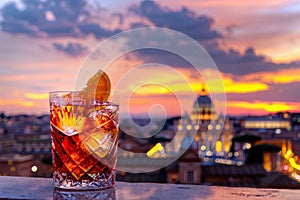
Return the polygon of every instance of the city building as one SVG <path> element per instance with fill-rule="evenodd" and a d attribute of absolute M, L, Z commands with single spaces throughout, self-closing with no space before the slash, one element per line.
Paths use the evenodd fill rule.
<path fill-rule="evenodd" d="M 177 128 L 178 132 L 175 138 L 176 149 L 173 149 L 178 152 L 183 149 L 186 149 L 190 146 L 198 152 L 199 157 L 203 158 L 215 156 L 226 157 L 229 152 L 231 144 L 231 140 L 233 137 L 233 125 L 231 121 L 223 116 L 218 116 L 214 108 L 214 105 L 212 101 L 204 87 L 203 87 L 200 94 L 195 101 L 191 113 L 184 116 L 180 119 L 177 124 Z"/>
<path fill-rule="evenodd" d="M 163 127 L 155 134 L 150 137 L 134 137 L 137 135 L 146 136 L 155 131 L 156 127 L 161 127 L 161 122 L 158 118 L 156 124 L 147 130 L 143 127 L 149 123 L 149 119 L 135 119 L 143 128 L 137 129 L 128 125 L 125 130 L 120 130 L 119 140 L 118 167 L 125 170 L 117 172 L 117 180 L 133 182 L 158 182 L 236 186 L 263 187 L 299 188 L 300 176 L 300 162 L 299 158 L 300 152 L 300 114 L 284 112 L 261 116 L 220 116 L 215 112 L 214 104 L 204 86 L 194 102 L 191 112 L 184 115 L 167 119 Z M 51 141 L 49 123 L 49 116 L 28 116 L 24 115 L 8 116 L 0 114 L 0 175 L 29 176 L 51 177 Z M 167 162 L 172 156 L 183 152 L 175 162 Z M 156 170 L 162 163 L 168 163 L 163 168 Z M 136 173 L 142 171 L 149 171 L 149 173 Z M 284 180 L 284 184 L 280 183 L 280 179 Z M 126 171 L 135 171 L 135 173 L 130 173 Z M 151 160 L 151 165 L 146 164 Z"/>
<path fill-rule="evenodd" d="M 33 165 L 33 156 L 31 155 L 23 155 L 11 153 L 7 154 L 0 154 L 0 175 L 3 176 L 27 176 L 27 177 L 32 175 L 32 173 L 31 169 Z"/>

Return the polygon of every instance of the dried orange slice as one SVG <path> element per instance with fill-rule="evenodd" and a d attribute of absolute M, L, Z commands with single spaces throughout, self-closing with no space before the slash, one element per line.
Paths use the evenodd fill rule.
<path fill-rule="evenodd" d="M 95 95 L 95 99 L 101 102 L 104 102 L 108 100 L 110 94 L 111 86 L 110 80 L 108 76 L 105 72 L 100 69 L 96 74 L 89 79 L 87 83 L 85 88 L 82 90 L 85 91 L 94 92 Z"/>

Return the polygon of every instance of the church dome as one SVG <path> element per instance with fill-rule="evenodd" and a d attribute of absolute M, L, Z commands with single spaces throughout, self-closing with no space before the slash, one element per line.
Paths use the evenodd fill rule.
<path fill-rule="evenodd" d="M 204 87 L 203 87 L 201 92 L 200 94 L 195 101 L 192 110 L 192 119 L 209 120 L 211 120 L 213 117 L 215 112 L 214 111 L 214 107 L 213 103 L 211 99 L 208 95 Z"/>
<path fill-rule="evenodd" d="M 194 106 L 192 107 L 197 109 L 199 107 L 205 108 L 206 107 L 213 107 L 213 104 L 210 98 L 206 95 L 202 95 L 198 96 L 194 103 Z"/>

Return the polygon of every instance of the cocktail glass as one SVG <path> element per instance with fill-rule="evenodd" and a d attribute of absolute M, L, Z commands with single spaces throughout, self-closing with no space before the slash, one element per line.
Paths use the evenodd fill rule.
<path fill-rule="evenodd" d="M 103 189 L 113 187 L 115 183 L 115 170 L 118 141 L 118 113 L 119 109 L 117 101 L 116 94 L 112 92 L 101 95 L 109 97 L 104 102 L 98 101 L 93 92 L 83 91 L 58 91 L 54 92 L 50 92 L 50 120 L 52 143 L 52 154 L 53 176 L 54 184 L 57 188 L 66 189 L 84 190 Z M 97 91 L 97 95 L 101 94 Z"/>

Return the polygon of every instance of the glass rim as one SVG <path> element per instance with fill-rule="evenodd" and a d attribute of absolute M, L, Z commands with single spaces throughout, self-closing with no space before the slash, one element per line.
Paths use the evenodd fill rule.
<path fill-rule="evenodd" d="M 91 90 L 91 91 L 74 90 L 53 90 L 55 91 L 51 91 L 49 92 L 50 96 L 52 94 L 67 93 L 72 93 L 70 94 L 79 93 L 89 93 L 93 94 L 96 92 Z M 122 92 L 111 90 L 113 91 L 97 91 L 97 93 L 106 93 L 115 94 L 119 94 Z"/>

